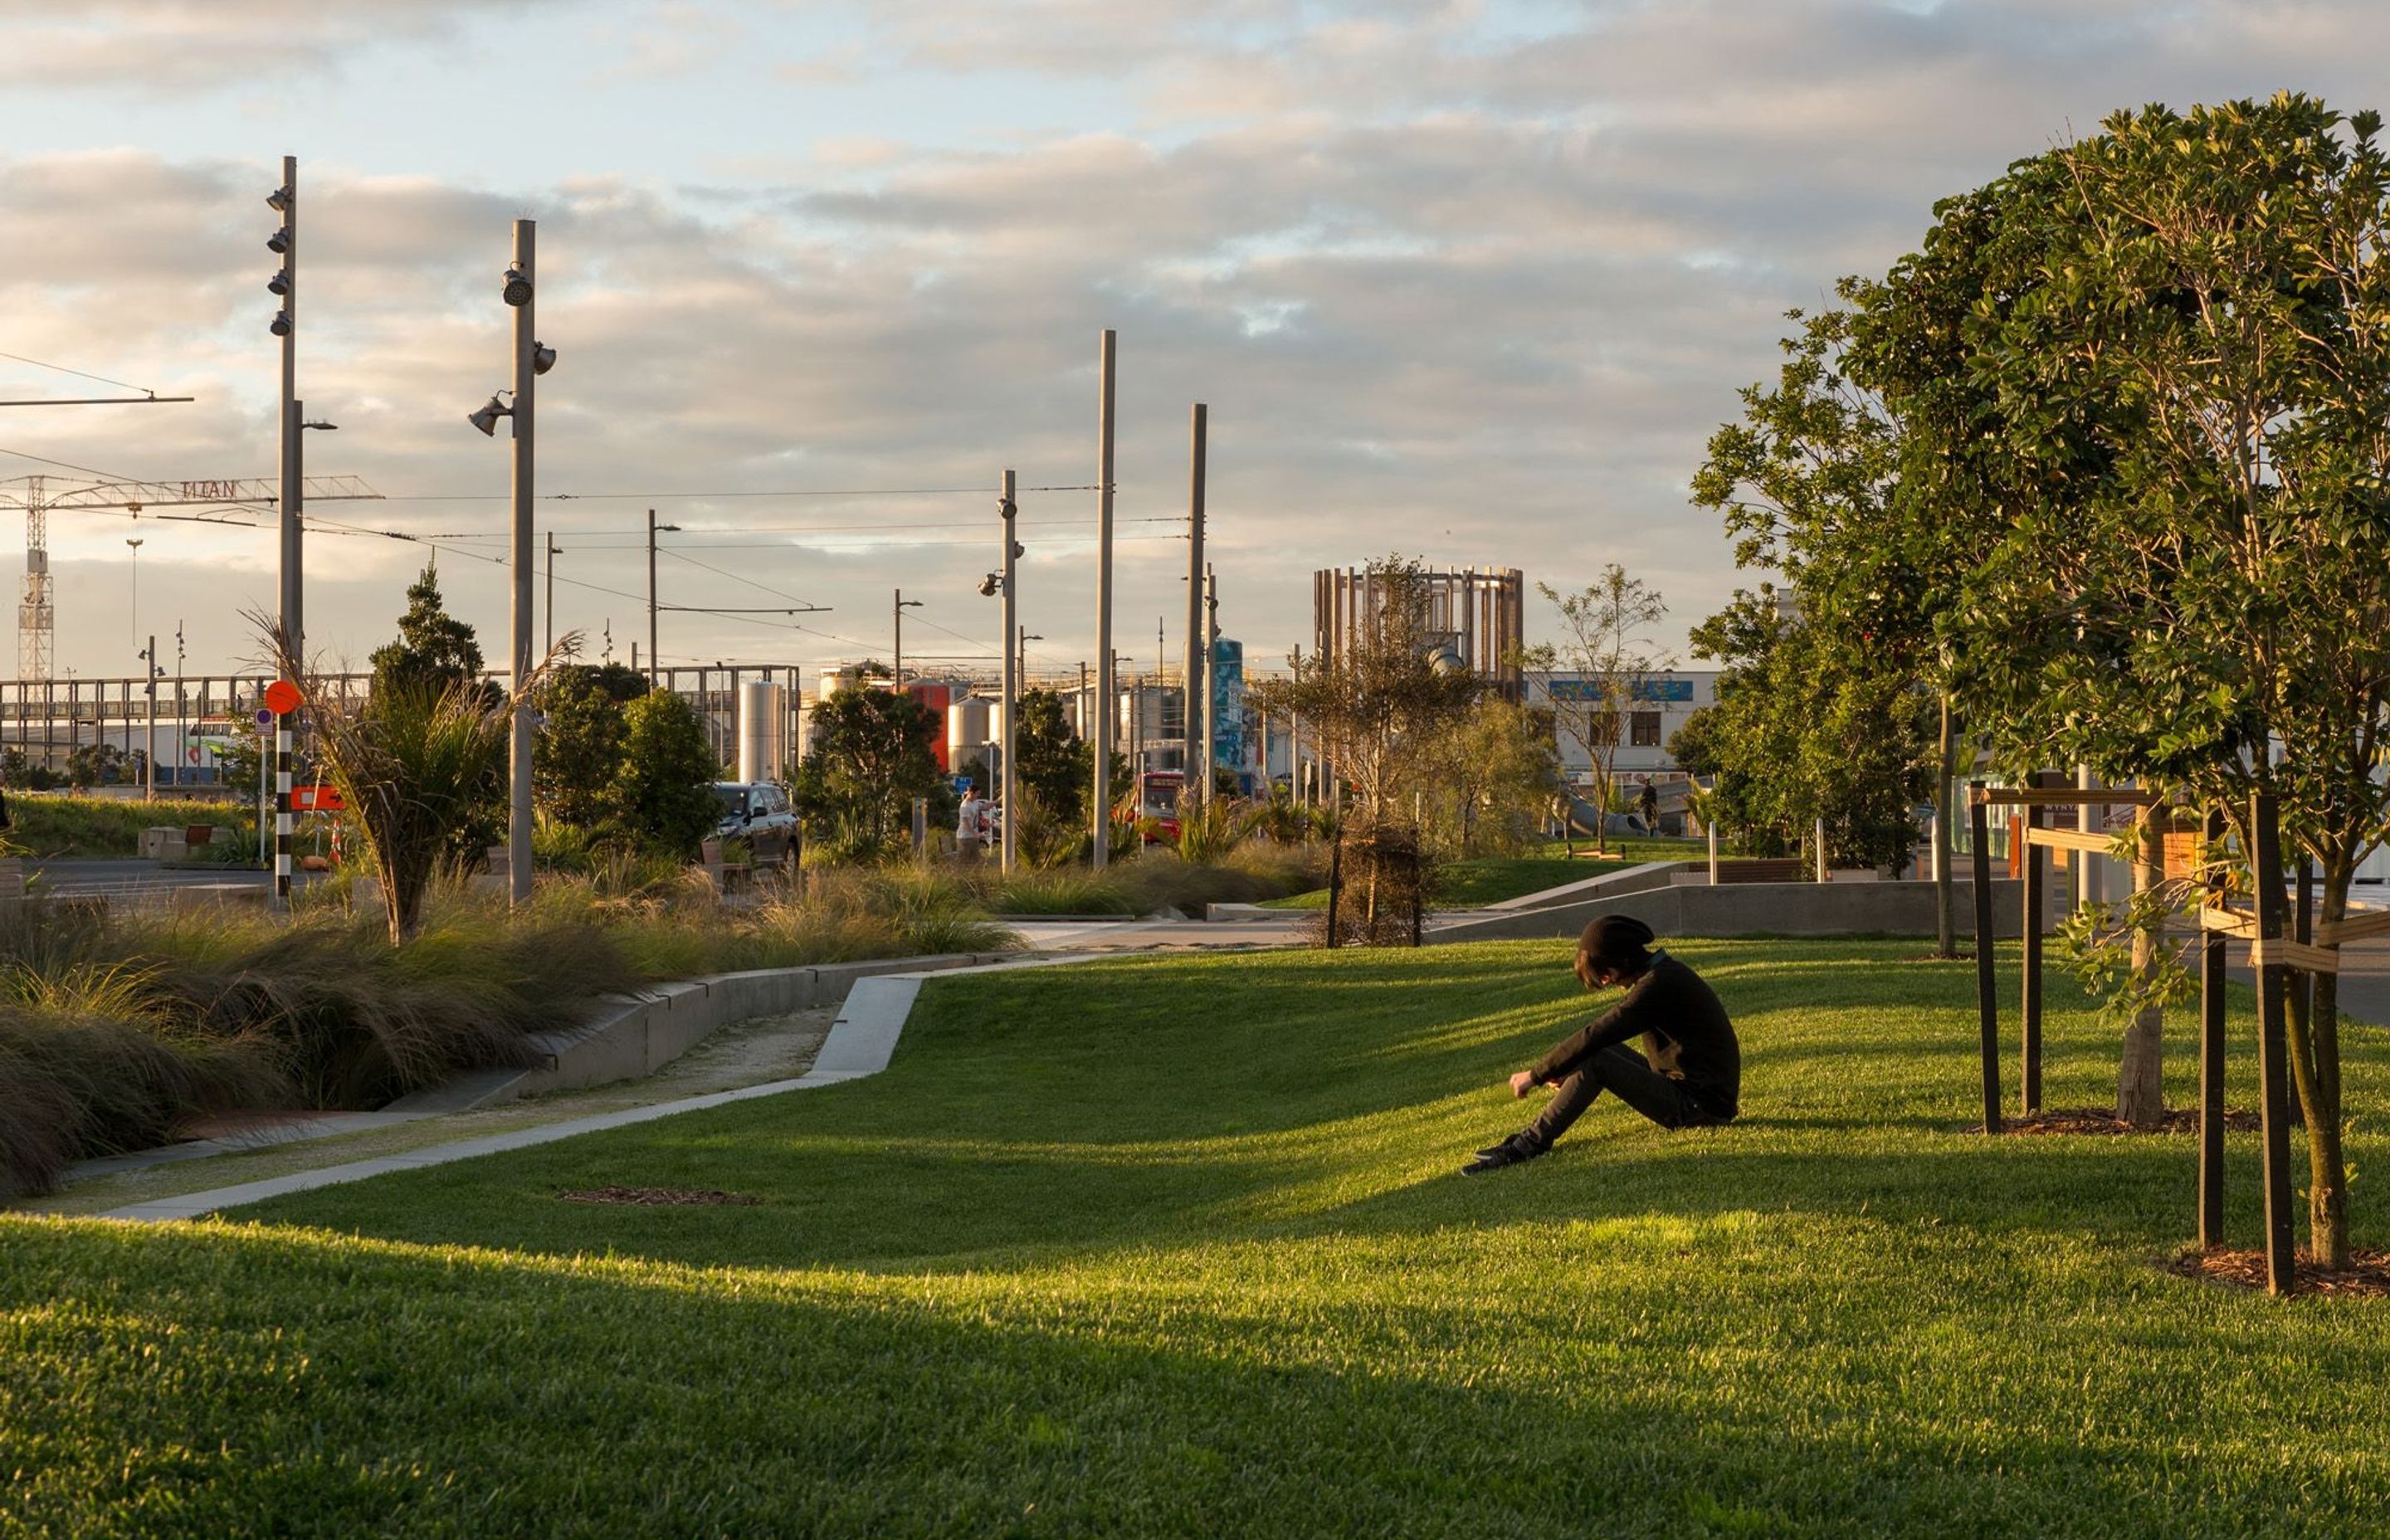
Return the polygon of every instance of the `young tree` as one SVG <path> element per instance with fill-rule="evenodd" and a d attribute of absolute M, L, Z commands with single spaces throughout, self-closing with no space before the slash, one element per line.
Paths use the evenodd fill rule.
<path fill-rule="evenodd" d="M 472 684 L 480 679 L 484 663 L 473 627 L 446 613 L 434 566 L 429 563 L 406 591 L 407 608 L 399 622 L 399 637 L 370 654 L 374 694 L 402 683 L 437 693 L 455 684 Z"/>
<path fill-rule="evenodd" d="M 451 857 L 487 815 L 490 789 L 507 764 L 516 698 L 494 695 L 469 677 L 435 683 L 402 674 L 361 706 L 307 668 L 272 619 L 254 612 L 248 617 L 264 638 L 284 677 L 301 683 L 311 716 L 321 771 L 338 789 L 355 820 L 379 882 L 392 942 L 399 945 L 418 934 L 423 897 L 441 862 Z M 525 689 L 536 688 L 548 664 L 578 644 L 570 635 L 523 683 Z"/>
<path fill-rule="evenodd" d="M 1552 689 L 1550 706 L 1555 723 L 1585 751 L 1592 769 L 1593 805 L 1605 815 L 1595 822 L 1596 853 L 1606 851 L 1606 816 L 1614 798 L 1616 755 L 1631 713 L 1651 675 L 1672 667 L 1675 661 L 1640 635 L 1664 619 L 1666 608 L 1657 589 L 1613 563 L 1607 565 L 1597 584 L 1567 595 L 1539 582 L 1538 592 L 1558 610 L 1563 641 L 1525 650 L 1524 661 L 1531 669 L 1574 674 L 1574 683 Z"/>
<path fill-rule="evenodd" d="M 880 688 L 854 687 L 835 691 L 813 713 L 814 740 L 796 778 L 792 798 L 799 812 L 820 834 L 844 840 L 863 849 L 891 849 L 909 826 L 911 802 L 918 796 L 938 797 L 945 789 L 932 748 L 943 725 L 937 714 L 909 695 Z"/>
<path fill-rule="evenodd" d="M 590 828 L 607 818 L 610 792 L 623 766 L 627 730 L 624 710 L 598 667 L 570 665 L 556 669 L 539 689 L 534 701 L 543 721 L 533 767 L 533 792 L 539 807 L 549 816 L 566 824 Z"/>
<path fill-rule="evenodd" d="M 1976 635 L 2001 638 L 1975 687 L 2039 756 L 2075 760 L 2224 809 L 2248 846 L 2249 796 L 2261 789 L 2280 797 L 2287 837 L 2318 864 L 2324 923 L 2343 918 L 2358 861 L 2390 832 L 2390 791 L 2378 776 L 2390 703 L 2390 523 L 2380 489 L 2390 478 L 2390 167 L 2375 113 L 2345 117 L 2310 97 L 2284 95 L 2176 113 L 2160 107 L 2111 117 L 2099 137 L 2054 152 L 2071 196 L 2020 206 L 2011 220 L 2042 253 L 2031 292 L 2005 317 L 1985 315 L 1972 333 L 1977 370 L 2001 404 L 1997 442 L 2017 463 L 2048 465 L 2088 437 L 2102 470 L 2077 496 L 2024 503 L 2006 540 L 1969 586 L 1966 620 Z M 2291 1058 L 2307 1131 L 2312 1249 L 2332 1265 L 2348 1254 L 2335 977 L 2317 976 L 2313 1013 L 2293 1015 Z"/>
<path fill-rule="evenodd" d="M 622 762 L 604 801 L 610 814 L 641 842 L 653 849 L 686 859 L 695 858 L 701 840 L 720 823 L 722 809 L 711 788 L 723 771 L 708 738 L 704 722 L 689 703 L 670 690 L 658 689 L 632 702 L 624 712 Z"/>
<path fill-rule="evenodd" d="M 1019 719 L 1015 733 L 1016 783 L 1022 792 L 1035 801 L 1047 815 L 1064 821 L 1080 816 L 1092 781 L 1092 748 L 1072 730 L 1060 695 L 1049 690 L 1031 689 L 1022 694 L 1018 704 Z"/>
<path fill-rule="evenodd" d="M 1414 785 L 1425 789 L 1433 748 L 1441 734 L 1468 712 L 1485 687 L 1459 660 L 1438 647 L 1428 626 L 1430 592 L 1426 572 L 1416 559 L 1394 556 L 1367 564 L 1363 590 L 1371 596 L 1349 648 L 1308 665 L 1298 679 L 1263 681 L 1247 691 L 1255 710 L 1279 717 L 1301 716 L 1319 750 L 1357 793 L 1365 822 L 1375 823 L 1407 811 L 1405 799 Z"/>
<path fill-rule="evenodd" d="M 1433 746 L 1432 781 L 1439 789 L 1432 803 L 1436 820 L 1448 826 L 1444 837 L 1464 855 L 1518 851 L 1531 842 L 1560 774 L 1550 714 L 1499 698 L 1484 698 L 1446 730 Z"/>

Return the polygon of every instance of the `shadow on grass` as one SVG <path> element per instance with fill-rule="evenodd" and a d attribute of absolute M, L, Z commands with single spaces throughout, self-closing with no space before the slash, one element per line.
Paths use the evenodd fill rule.
<path fill-rule="evenodd" d="M 1028 1297 L 996 1280 L 811 1280 L 445 1251 L 294 1233 L 0 1223 L 0 1316 L 19 1321 L 0 1403 L 11 1414 L 16 1516 L 57 1532 L 592 1534 L 597 1533 L 1240 1534 L 1882 1534 L 1943 1532 L 1961 1513 L 1971 1534 L 2353 1534 L 2372 1496 L 2362 1467 L 2297 1466 L 2283 1448 L 2223 1459 L 2124 1460 L 2110 1442 L 2141 1397 L 2104 1414 L 2068 1405 L 2071 1379 L 2019 1365 L 2002 1391 L 2011 1417 L 1995 1426 L 1966 1398 L 1886 1412 L 1892 1378 L 1960 1369 L 1995 1345 L 1966 1333 L 1806 1355 L 1700 1356 L 1722 1339 L 1765 1346 L 1767 1321 L 1709 1322 L 1700 1278 L 1657 1279 L 1631 1315 L 1591 1325 L 1565 1291 L 1523 1290 L 1482 1320 L 1446 1302 L 1314 1301 L 1298 1318 L 1230 1292 L 1184 1300 L 1174 1315 L 1103 1290 Z M 2199 1326 L 2152 1321 L 2127 1379 L 2198 1365 Z"/>

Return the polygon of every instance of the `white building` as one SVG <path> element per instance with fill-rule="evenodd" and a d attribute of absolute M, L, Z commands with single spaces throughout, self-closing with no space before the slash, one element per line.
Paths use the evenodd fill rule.
<path fill-rule="evenodd" d="M 1715 703 L 1717 671 L 1670 671 L 1645 675 L 1638 683 L 1621 715 L 1613 775 L 1673 776 L 1680 773 L 1666 745 L 1694 712 Z M 1600 685 L 1580 673 L 1529 673 L 1525 676 L 1526 703 L 1530 708 L 1551 710 L 1562 718 L 1555 731 L 1563 772 L 1574 785 L 1590 780 L 1591 760 L 1581 739 L 1568 729 L 1565 719 L 1571 711 L 1582 712 L 1582 702 L 1600 699 Z"/>

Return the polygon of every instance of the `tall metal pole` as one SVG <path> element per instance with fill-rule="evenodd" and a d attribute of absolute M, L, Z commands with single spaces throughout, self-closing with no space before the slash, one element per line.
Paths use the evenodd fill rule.
<path fill-rule="evenodd" d="M 897 692 L 902 692 L 904 681 L 902 645 L 902 611 L 905 607 L 900 587 L 893 590 L 893 681 Z"/>
<path fill-rule="evenodd" d="M 647 536 L 649 644 L 648 676 L 650 691 L 657 687 L 659 659 L 658 636 L 656 514 L 652 507 L 647 512 L 648 527 Z"/>
<path fill-rule="evenodd" d="M 998 796 L 1000 807 L 1000 870 L 1009 875 L 1015 868 L 1020 809 L 1017 794 L 1016 760 L 1018 707 L 1021 687 L 1017 652 L 1009 647 L 1005 649 L 1002 688 L 1002 722 Z M 999 507 L 1001 538 L 1003 543 L 1001 589 L 1003 637 L 1018 635 L 1016 592 L 1015 472 L 1009 468 L 1003 471 Z"/>
<path fill-rule="evenodd" d="M 1216 575 L 1208 564 L 1202 572 L 1204 684 L 1201 705 L 1201 740 L 1197 762 L 1203 798 L 1208 801 L 1213 793 L 1217 737 L 1216 706 L 1217 691 L 1214 688 L 1212 678 L 1218 638 Z"/>
<path fill-rule="evenodd" d="M 295 372 L 300 274 L 297 158 L 286 155 L 282 160 L 281 257 L 286 290 L 280 302 L 287 323 L 282 331 L 280 391 L 281 420 L 278 514 L 279 580 L 279 622 L 287 646 L 294 658 L 303 659 L 302 567 L 302 518 L 304 482 L 301 469 L 302 404 L 297 398 Z"/>
<path fill-rule="evenodd" d="M 1190 556 L 1188 571 L 1187 660 L 1185 681 L 1183 784 L 1186 793 L 1199 799 L 1209 795 L 1209 776 L 1200 776 L 1197 768 L 1205 757 L 1202 749 L 1204 702 L 1208 699 L 1209 651 L 1203 599 L 1207 438 L 1208 406 L 1199 402 L 1191 408 L 1189 488 Z"/>
<path fill-rule="evenodd" d="M 546 557 L 545 606 L 546 615 L 545 648 L 551 652 L 554 648 L 554 593 L 557 547 L 554 533 L 550 530 L 545 533 L 546 553 Z"/>
<path fill-rule="evenodd" d="M 533 668 L 533 512 L 534 427 L 534 293 L 514 308 L 511 505 L 512 520 L 511 687 L 517 693 L 511 733 L 508 861 L 510 899 L 518 905 L 528 901 L 532 895 L 533 782 L 533 738 L 531 704 L 523 692 Z M 523 278 L 535 284 L 535 222 L 520 218 L 513 223 L 513 258 Z"/>
<path fill-rule="evenodd" d="M 1102 870 L 1108 864 L 1111 804 L 1111 760 L 1113 741 L 1112 612 L 1111 586 L 1116 332 L 1105 327 L 1099 340 L 1098 594 L 1097 676 L 1096 680 L 1091 863 L 1094 869 Z"/>
<path fill-rule="evenodd" d="M 155 760 L 157 715 L 157 682 L 161 670 L 157 661 L 157 645 L 155 634 L 149 634 L 148 649 L 144 654 L 146 675 L 145 684 L 148 696 L 148 730 L 144 754 L 145 773 L 145 801 L 154 802 L 156 789 Z"/>

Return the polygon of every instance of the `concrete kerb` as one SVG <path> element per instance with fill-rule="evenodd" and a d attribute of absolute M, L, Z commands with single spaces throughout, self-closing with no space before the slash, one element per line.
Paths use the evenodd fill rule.
<path fill-rule="evenodd" d="M 993 972 L 1098 960 L 1090 955 L 1011 958 L 996 961 L 927 959 L 948 966 L 922 970 L 917 958 L 910 972 L 885 971 L 849 981 L 854 986 L 811 1070 L 803 1076 L 344 1163 L 216 1189 L 149 1200 L 106 1213 L 99 1217 L 132 1222 L 155 1222 L 193 1218 L 283 1195 L 499 1153 L 763 1097 L 841 1084 L 877 1073 L 887 1066 L 922 982 L 936 973 Z"/>
<path fill-rule="evenodd" d="M 1675 873 L 1691 868 L 1695 863 L 1681 861 L 1644 863 L 1623 870 L 1602 874 L 1527 894 L 1482 905 L 1484 911 L 1503 913 L 1548 908 L 1593 899 L 1661 889 L 1669 886 Z"/>

